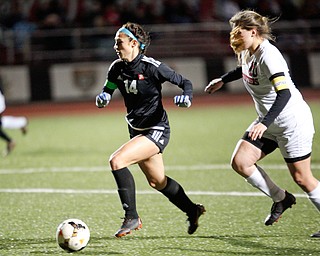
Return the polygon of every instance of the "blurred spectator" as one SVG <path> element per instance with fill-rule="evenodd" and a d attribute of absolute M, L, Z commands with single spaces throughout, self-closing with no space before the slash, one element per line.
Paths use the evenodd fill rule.
<path fill-rule="evenodd" d="M 216 17 L 220 20 L 224 21 L 228 21 L 233 15 L 239 11 L 240 11 L 240 7 L 237 1 L 235 0 L 216 0 Z"/>
<path fill-rule="evenodd" d="M 105 25 L 118 26 L 122 25 L 121 24 L 121 14 L 119 10 L 115 4 L 109 3 L 108 5 L 107 3 L 104 9 L 103 16 L 105 20 Z"/>
<path fill-rule="evenodd" d="M 23 50 L 25 45 L 25 41 L 29 38 L 30 34 L 37 28 L 35 23 L 29 22 L 27 18 L 22 11 L 23 6 L 14 1 L 10 4 L 5 1 L 0 7 L 3 12 L 1 16 L 1 27 L 2 31 L 7 31 L 9 30 L 14 32 L 12 36 L 11 40 L 7 40 L 0 43 L 4 48 L 0 50 L 2 51 L 1 58 L 6 57 L 6 52 L 8 48 L 15 48 L 15 62 L 20 62 L 22 57 Z"/>
<path fill-rule="evenodd" d="M 65 27 L 65 13 L 66 15 L 65 10 L 61 4 L 59 0 L 45 0 L 40 2 L 40 4 L 38 8 L 35 12 L 35 16 L 36 20 L 39 24 L 40 29 L 47 29 L 60 28 Z"/>
<path fill-rule="evenodd" d="M 124 0 L 120 1 L 117 1 L 118 7 L 120 11 L 121 9 L 121 24 L 124 24 L 129 21 L 133 21 L 135 18 L 134 13 L 136 1 Z"/>
<path fill-rule="evenodd" d="M 0 24 L 5 28 L 12 29 L 16 23 L 20 22 L 22 18 L 26 21 L 35 23 L 40 28 L 74 27 L 117 26 L 129 21 L 145 24 L 176 23 L 190 23 L 210 21 L 217 19 L 226 21 L 237 11 L 241 9 L 252 9 L 270 17 L 279 16 L 284 20 L 309 19 L 319 19 L 320 7 L 320 0 L 30 0 L 26 1 L 16 0 L 0 0 Z"/>
<path fill-rule="evenodd" d="M 307 19 L 320 19 L 320 0 L 305 0 L 303 5 L 301 6 L 301 10 L 302 18 Z"/>
<path fill-rule="evenodd" d="M 15 58 L 15 63 L 19 63 L 23 62 L 24 58 L 23 54 L 27 46 L 27 42 L 29 41 L 31 37 L 33 32 L 36 31 L 37 27 L 35 23 L 30 22 L 22 16 L 21 20 L 18 21 L 14 24 L 12 29 L 14 33 L 14 38 Z"/>
<path fill-rule="evenodd" d="M 299 6 L 296 0 L 278 0 L 281 12 L 281 19 L 284 20 L 296 20 L 300 18 Z"/>
<path fill-rule="evenodd" d="M 239 3 L 240 9 L 248 9 L 255 10 L 257 8 L 258 2 L 260 0 L 240 0 Z M 265 0 L 261 0 L 263 1 Z"/>
<path fill-rule="evenodd" d="M 281 13 L 280 6 L 277 0 L 264 0 L 262 1 L 258 1 L 256 11 L 260 13 L 260 14 L 264 16 L 275 17 L 279 17 Z"/>
<path fill-rule="evenodd" d="M 59 0 L 42 0 L 35 11 L 35 18 L 39 25 L 37 33 L 39 35 L 41 35 L 42 31 L 47 31 L 57 29 L 61 29 L 67 27 L 65 16 L 66 12 L 63 6 Z M 54 33 L 49 36 L 43 37 L 38 37 L 38 39 L 33 39 L 34 43 L 42 46 L 42 50 L 63 50 L 72 48 L 72 41 L 70 36 L 62 34 L 58 35 Z"/>
<path fill-rule="evenodd" d="M 169 23 L 188 23 L 197 22 L 199 21 L 198 14 L 199 9 L 193 9 L 191 5 L 186 1 L 180 0 L 164 0 L 163 5 L 164 3 L 164 13 L 165 21 Z"/>
<path fill-rule="evenodd" d="M 58 33 L 50 32 L 55 29 L 72 28 L 102 28 L 109 26 L 119 26 L 129 21 L 141 24 L 155 24 L 188 23 L 209 22 L 217 20 L 228 21 L 233 14 L 242 9 L 251 9 L 271 18 L 278 17 L 282 20 L 292 21 L 301 19 L 305 20 L 320 19 L 320 0 L 25 0 L 0 0 L 0 63 L 10 62 L 19 63 L 18 55 L 25 56 L 24 46 L 26 41 L 33 33 L 37 33 L 37 37 L 32 37 L 32 50 L 63 50 L 74 49 L 74 43 L 80 41 L 72 41 L 70 35 L 63 34 L 63 29 Z M 113 38 L 107 38 L 100 29 L 96 36 L 87 36 L 81 38 L 81 44 L 88 44 L 97 48 L 103 45 L 110 45 Z M 15 32 L 14 41 L 8 32 Z M 319 33 L 317 28 L 312 28 L 312 33 Z M 14 46 L 14 55 L 12 50 Z"/>
<path fill-rule="evenodd" d="M 82 27 L 94 27 L 95 23 L 98 22 L 98 23 L 102 21 L 98 19 L 103 18 L 103 10 L 101 1 L 97 0 L 91 0 L 89 1 L 84 1 L 83 5 L 83 9 L 80 14 L 79 21 L 79 25 Z"/>
<path fill-rule="evenodd" d="M 134 13 L 134 17 L 133 22 L 141 24 L 145 24 L 152 23 L 153 18 L 152 15 L 152 14 L 149 9 L 149 5 L 146 3 L 142 1 L 139 1 L 137 4 L 136 9 Z"/>

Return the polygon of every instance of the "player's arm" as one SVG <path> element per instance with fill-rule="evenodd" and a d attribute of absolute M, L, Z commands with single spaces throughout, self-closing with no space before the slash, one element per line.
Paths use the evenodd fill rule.
<path fill-rule="evenodd" d="M 291 97 L 291 94 L 287 83 L 286 82 L 286 78 L 284 72 L 273 74 L 269 79 L 274 87 L 277 94 L 275 101 L 264 118 L 263 119 L 261 123 L 265 125 L 267 127 L 271 126 L 270 125 L 281 112 L 284 108 L 288 102 Z"/>
<path fill-rule="evenodd" d="M 182 78 L 182 83 L 178 85 L 179 87 L 183 89 L 183 93 L 182 95 L 178 95 L 174 97 L 174 104 L 180 107 L 190 107 L 192 103 L 193 91 L 193 87 L 191 81 L 181 76 Z"/>
<path fill-rule="evenodd" d="M 221 79 L 223 83 L 226 83 L 234 81 L 239 79 L 242 78 L 242 68 L 243 67 L 239 66 L 237 68 L 221 76 Z"/>
<path fill-rule="evenodd" d="M 178 95 L 174 97 L 174 104 L 175 104 L 180 107 L 190 107 L 191 105 L 193 94 L 193 86 L 191 81 L 175 71 L 166 65 L 162 63 L 157 69 L 157 71 L 159 75 L 160 81 L 163 82 L 167 81 L 171 83 L 176 85 L 183 90 L 183 91 L 182 95 Z"/>
<path fill-rule="evenodd" d="M 242 69 L 240 66 L 235 69 L 223 75 L 219 78 L 213 79 L 205 88 L 205 92 L 209 93 L 209 94 L 213 93 L 218 90 L 226 83 L 237 80 L 241 78 L 242 78 Z"/>
<path fill-rule="evenodd" d="M 117 85 L 116 84 L 112 82 L 107 79 L 106 79 L 102 92 L 98 95 L 96 97 L 96 106 L 99 108 L 103 108 L 107 106 L 110 102 L 112 97 L 112 95 L 114 91 L 117 87 Z"/>
<path fill-rule="evenodd" d="M 113 93 L 117 88 L 118 87 L 116 83 L 118 75 L 119 76 L 120 69 L 119 68 L 119 63 L 121 63 L 120 59 L 116 59 L 110 66 L 108 72 L 102 91 L 99 95 L 96 96 L 96 106 L 99 108 L 103 108 L 107 106 L 110 103 Z"/>
<path fill-rule="evenodd" d="M 273 123 L 275 119 L 281 112 L 284 108 L 288 102 L 291 96 L 291 94 L 288 85 L 287 85 L 285 76 L 283 72 L 281 72 L 273 75 L 269 78 L 275 89 L 277 94 L 276 98 L 273 104 L 261 122 L 253 126 L 249 133 L 249 137 L 253 140 L 255 140 L 262 137 L 263 134 L 268 127 Z"/>

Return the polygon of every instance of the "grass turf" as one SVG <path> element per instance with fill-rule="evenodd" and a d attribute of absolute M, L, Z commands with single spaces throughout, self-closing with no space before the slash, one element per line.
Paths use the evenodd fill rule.
<path fill-rule="evenodd" d="M 29 132 L 24 138 L 18 131 L 8 131 L 17 140 L 17 147 L 10 157 L 1 159 L 0 172 L 0 255 L 65 255 L 55 242 L 55 230 L 60 222 L 68 218 L 79 218 L 87 223 L 91 231 L 91 239 L 88 246 L 83 251 L 73 254 L 86 255 L 279 255 L 320 255 L 319 240 L 310 239 L 309 235 L 319 229 L 319 214 L 292 180 L 279 152 L 274 153 L 260 163 L 281 187 L 297 195 L 297 204 L 286 212 L 280 222 L 270 227 L 264 226 L 263 222 L 273 202 L 245 182 L 242 178 L 231 170 L 228 164 L 235 144 L 255 116 L 252 106 L 217 107 L 209 106 L 207 108 L 173 109 L 168 110 L 172 131 L 170 142 L 164 153 L 164 157 L 167 174 L 181 183 L 193 201 L 206 205 L 207 212 L 200 220 L 200 227 L 194 235 L 187 235 L 186 216 L 172 205 L 165 197 L 149 188 L 143 175 L 135 165 L 130 168 L 136 180 L 138 210 L 143 222 L 143 229 L 121 239 L 114 238 L 113 234 L 120 225 L 123 213 L 116 191 L 116 187 L 108 166 L 108 157 L 117 148 L 128 139 L 127 128 L 123 117 L 124 113 L 109 113 L 106 108 L 103 114 L 62 117 L 31 118 Z M 320 103 L 311 103 L 316 130 L 313 149 L 313 172 L 316 177 L 320 179 Z"/>

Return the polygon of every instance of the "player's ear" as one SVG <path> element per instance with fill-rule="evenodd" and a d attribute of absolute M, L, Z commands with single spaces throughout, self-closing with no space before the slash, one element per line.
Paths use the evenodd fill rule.
<path fill-rule="evenodd" d="M 253 36 L 257 36 L 257 31 L 254 27 L 251 31 L 251 35 Z"/>
<path fill-rule="evenodd" d="M 138 42 L 136 40 L 132 40 L 132 46 L 133 48 L 138 45 Z"/>

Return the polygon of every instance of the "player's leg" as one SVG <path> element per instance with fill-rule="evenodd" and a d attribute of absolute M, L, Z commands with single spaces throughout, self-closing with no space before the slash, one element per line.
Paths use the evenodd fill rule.
<path fill-rule="evenodd" d="M 300 108 L 303 112 L 294 114 L 294 118 L 288 118 L 291 122 L 287 124 L 286 134 L 287 136 L 279 138 L 279 147 L 286 162 L 291 175 L 296 183 L 307 195 L 318 211 L 320 211 L 320 185 L 318 180 L 313 175 L 311 169 L 311 157 L 313 138 L 315 132 L 314 128 L 312 115 L 307 105 L 305 105 L 306 109 Z M 316 237 L 320 237 L 320 231 L 313 236 Z"/>
<path fill-rule="evenodd" d="M 287 165 L 294 180 L 300 187 L 304 192 L 309 193 L 311 192 L 319 186 L 319 182 L 313 175 L 311 169 L 311 158 L 309 155 L 309 157 L 303 160 L 291 163 L 287 163 Z M 316 206 L 317 209 L 320 210 L 320 193 L 318 199 L 318 203 Z"/>
<path fill-rule="evenodd" d="M 162 154 L 157 154 L 149 158 L 140 162 L 139 165 L 141 169 L 144 173 L 151 187 L 156 189 L 169 199 L 169 201 L 181 210 L 187 214 L 189 224 L 188 231 L 189 235 L 194 233 L 198 227 L 198 222 L 199 218 L 205 211 L 204 205 L 193 203 L 190 199 L 186 194 L 182 186 L 178 182 L 171 178 L 165 175 Z"/>
<path fill-rule="evenodd" d="M 280 189 L 270 178 L 267 174 L 262 168 L 256 164 L 258 160 L 262 159 L 265 155 L 260 149 L 249 142 L 244 140 L 240 140 L 237 145 L 233 154 L 231 164 L 233 169 L 238 173 L 245 178 L 248 183 L 257 188 L 265 194 L 270 197 L 275 201 L 281 201 L 284 197 L 284 190 Z"/>
<path fill-rule="evenodd" d="M 141 161 L 159 152 L 159 148 L 157 146 L 144 136 L 138 135 L 122 146 L 116 151 L 111 155 L 109 162 L 118 188 L 118 192 L 122 206 L 125 212 L 125 216 L 124 221 L 121 227 L 115 234 L 116 237 L 121 237 L 131 233 L 132 230 L 136 230 L 141 228 L 142 224 L 137 212 L 136 207 L 136 195 L 134 178 L 133 177 L 127 166 Z"/>
<path fill-rule="evenodd" d="M 118 191 L 119 195 L 123 208 L 125 212 L 125 218 L 130 219 L 138 219 L 138 214 L 136 210 L 135 185 L 134 179 L 131 173 L 127 167 L 144 159 L 149 158 L 159 152 L 159 148 L 157 146 L 144 136 L 138 135 L 123 145 L 111 155 L 109 162 L 115 179 L 118 187 Z"/>
<path fill-rule="evenodd" d="M 26 117 L 22 116 L 3 116 L 2 118 L 2 122 L 3 128 L 8 129 L 20 129 L 23 134 L 25 135 L 27 132 L 28 119 Z"/>
<path fill-rule="evenodd" d="M 268 140 L 264 140 L 260 142 L 261 146 L 254 144 L 244 139 L 239 141 L 236 147 L 232 157 L 231 164 L 233 169 L 238 173 L 245 178 L 247 182 L 261 191 L 273 200 L 273 204 L 271 208 L 271 213 L 267 217 L 265 221 L 265 225 L 271 225 L 280 218 L 282 213 L 293 204 L 295 204 L 295 199 L 293 195 L 289 193 L 282 189 L 274 183 L 268 175 L 263 169 L 263 168 L 257 165 L 256 162 L 263 158 L 266 154 L 274 150 L 274 145 Z M 261 147 L 266 153 L 265 153 L 259 148 Z"/>
<path fill-rule="evenodd" d="M 313 204 L 320 213 L 320 184 L 318 180 L 313 176 L 311 169 L 311 157 L 309 156 L 308 158 L 295 162 L 291 163 L 287 163 L 287 165 L 294 180 L 308 196 L 308 197 Z M 312 237 L 319 238 L 320 238 L 320 231 L 312 235 Z"/>
<path fill-rule="evenodd" d="M 15 142 L 3 131 L 2 126 L 2 119 L 0 115 L 0 138 L 1 138 L 5 141 L 7 145 L 6 144 L 6 149 L 4 153 L 4 156 L 6 156 L 13 150 L 15 146 Z"/>

